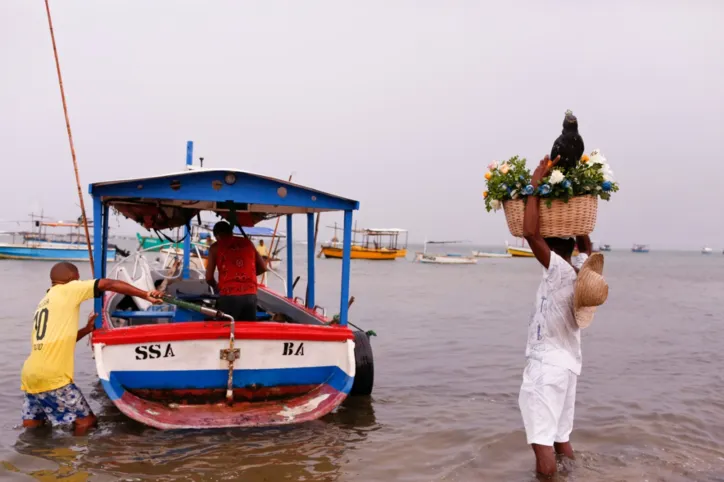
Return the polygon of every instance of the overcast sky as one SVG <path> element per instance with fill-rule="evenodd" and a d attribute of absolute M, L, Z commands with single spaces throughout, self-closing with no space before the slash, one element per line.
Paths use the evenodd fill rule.
<path fill-rule="evenodd" d="M 669 248 L 724 248 L 724 214 L 721 136 L 724 128 L 724 2 L 718 1 L 442 1 L 178 1 L 98 1 L 52 0 L 51 5 L 84 193 L 89 182 L 175 171 L 183 167 L 186 140 L 195 140 L 196 156 L 205 156 L 205 166 L 232 167 L 285 178 L 293 171 L 298 182 L 360 200 L 359 227 L 397 227 L 410 229 L 412 238 L 464 239 L 489 245 L 511 240 L 502 212 L 487 214 L 482 199 L 486 166 L 492 160 L 521 154 L 531 165 L 547 153 L 560 132 L 564 111 L 574 110 L 588 151 L 601 148 L 622 187 L 609 203 L 602 202 L 594 238 L 627 249 L 634 241 Z M 76 191 L 43 0 L 1 0 L 0 5 L 0 131 L 2 163 L 0 220 L 24 219 L 34 209 L 64 220 L 78 216 Z M 122 231 L 136 232 L 131 223 L 122 225 Z"/>

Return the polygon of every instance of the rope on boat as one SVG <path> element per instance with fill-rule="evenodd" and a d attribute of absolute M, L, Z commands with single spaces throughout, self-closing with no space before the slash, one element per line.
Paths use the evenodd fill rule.
<path fill-rule="evenodd" d="M 227 319 L 230 323 L 229 349 L 220 350 L 220 359 L 228 362 L 228 370 L 226 399 L 229 404 L 233 404 L 233 380 L 234 362 L 240 358 L 240 350 L 234 348 L 235 340 L 235 321 L 233 317 L 220 311 L 188 302 L 169 296 L 163 296 L 161 299 L 165 302 L 173 305 L 209 316 L 218 319 Z"/>
<path fill-rule="evenodd" d="M 63 108 L 70 147 L 80 205 L 88 249 L 90 266 L 92 275 L 95 277 L 94 268 L 94 262 L 92 248 L 85 207 L 80 180 L 75 150 L 72 135 L 63 83 L 55 38 L 49 4 L 49 0 L 45 0 L 46 9 L 50 33 L 54 55 Z"/>
<path fill-rule="evenodd" d="M 365 333 L 369 337 L 374 336 L 378 336 L 374 330 L 365 330 L 358 326 L 348 321 L 347 323 L 358 330 Z M 332 319 L 332 324 L 339 324 L 340 320 L 340 314 L 335 314 Z M 348 303 L 348 309 L 353 304 L 355 300 L 355 296 L 351 296 Z"/>

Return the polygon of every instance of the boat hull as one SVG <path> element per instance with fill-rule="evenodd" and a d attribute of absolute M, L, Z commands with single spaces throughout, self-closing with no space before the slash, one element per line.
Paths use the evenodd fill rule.
<path fill-rule="evenodd" d="M 96 366 L 100 380 L 110 399 L 127 416 L 147 425 L 160 429 L 175 429 L 268 426 L 298 423 L 318 418 L 330 412 L 346 398 L 353 384 L 355 372 L 353 333 L 347 327 L 316 326 L 268 322 L 235 322 L 235 348 L 239 349 L 240 356 L 234 363 L 232 375 L 233 403 L 229 404 L 225 398 L 229 377 L 229 362 L 221 358 L 220 353 L 229 347 L 230 322 L 184 322 L 99 330 L 92 334 Z"/>
<path fill-rule="evenodd" d="M 354 247 L 351 251 L 351 259 L 382 260 L 394 260 L 401 256 L 398 255 L 398 251 L 392 250 L 377 250 Z M 322 249 L 322 254 L 327 258 L 338 259 L 342 259 L 343 255 L 343 248 L 323 246 Z"/>
<path fill-rule="evenodd" d="M 492 253 L 476 251 L 472 251 L 472 255 L 477 258 L 509 258 L 513 256 L 509 253 Z"/>
<path fill-rule="evenodd" d="M 39 243 L 36 245 L 14 244 L 0 244 L 0 259 L 25 260 L 56 261 L 89 261 L 89 254 L 86 246 L 58 246 L 51 243 Z M 113 262 L 116 257 L 116 250 L 110 247 L 107 252 L 107 261 Z"/>
<path fill-rule="evenodd" d="M 460 256 L 448 256 L 426 255 L 421 254 L 423 253 L 418 253 L 416 259 L 417 262 L 427 264 L 447 264 L 451 265 L 470 264 L 477 264 L 477 258 L 472 258 Z"/>
<path fill-rule="evenodd" d="M 528 248 L 522 248 L 510 247 L 510 245 L 507 249 L 508 253 L 513 257 L 535 257 L 535 256 L 532 251 Z"/>

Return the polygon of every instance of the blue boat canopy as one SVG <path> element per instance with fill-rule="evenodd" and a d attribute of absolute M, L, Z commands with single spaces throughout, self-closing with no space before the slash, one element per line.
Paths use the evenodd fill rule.
<path fill-rule="evenodd" d="M 250 227 L 264 220 L 285 214 L 312 213 L 331 211 L 347 211 L 359 209 L 359 202 L 282 180 L 232 169 L 194 169 L 160 176 L 94 183 L 90 185 L 89 191 L 92 196 L 148 229 L 165 229 L 186 226 L 202 211 L 211 211 L 227 219 L 234 216 L 236 225 Z"/>

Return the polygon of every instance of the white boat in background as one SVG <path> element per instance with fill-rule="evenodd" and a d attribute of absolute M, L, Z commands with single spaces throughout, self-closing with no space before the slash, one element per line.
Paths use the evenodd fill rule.
<path fill-rule="evenodd" d="M 509 253 L 496 253 L 477 251 L 472 251 L 472 256 L 476 258 L 510 258 L 513 256 Z"/>
<path fill-rule="evenodd" d="M 465 256 L 461 254 L 454 253 L 436 254 L 427 253 L 427 244 L 447 244 L 460 243 L 460 241 L 425 241 L 424 245 L 423 252 L 417 252 L 414 259 L 414 262 L 429 264 L 477 264 L 477 260 L 475 257 Z"/>
<path fill-rule="evenodd" d="M 708 247 L 703 247 L 701 253 L 704 254 L 712 254 L 713 251 L 712 248 Z"/>

